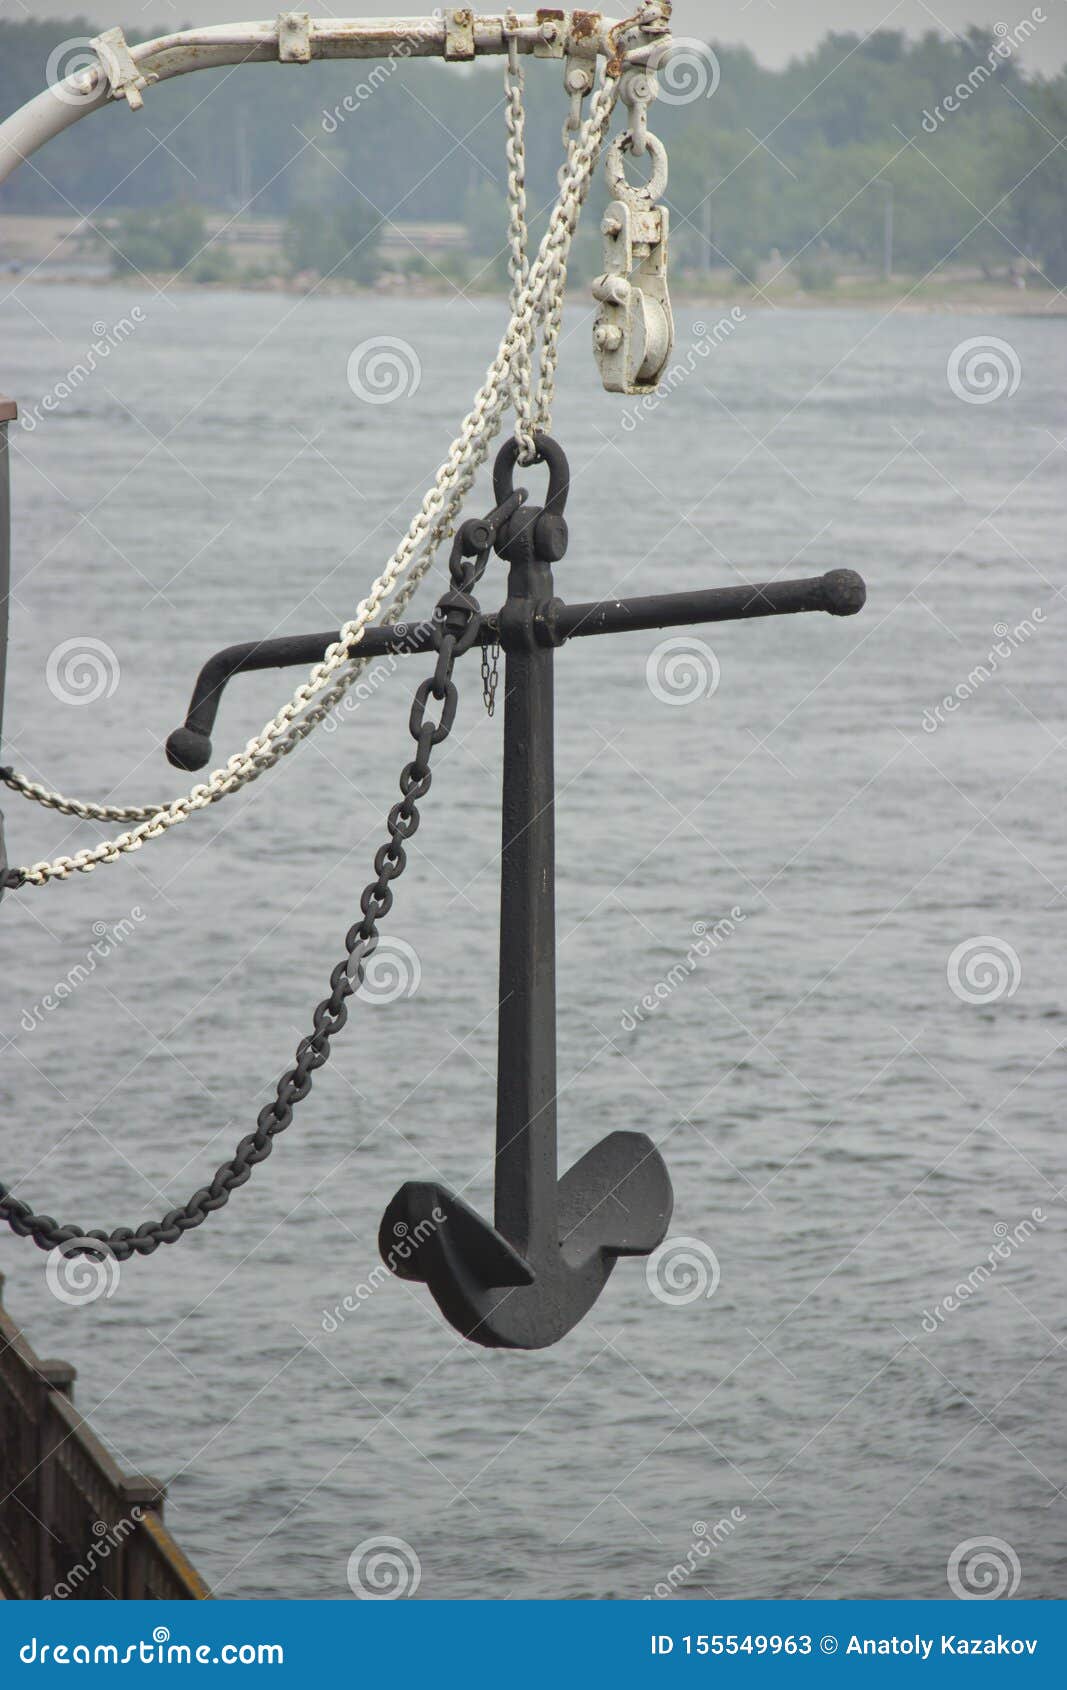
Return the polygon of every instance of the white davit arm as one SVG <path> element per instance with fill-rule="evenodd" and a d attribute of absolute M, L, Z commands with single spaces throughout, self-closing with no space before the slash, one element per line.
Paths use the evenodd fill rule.
<path fill-rule="evenodd" d="M 627 26 L 593 11 L 478 16 L 465 7 L 431 17 L 351 20 L 331 18 L 313 20 L 304 12 L 287 12 L 274 21 L 225 24 L 175 33 L 129 48 L 120 30 L 110 30 L 90 43 L 98 61 L 57 82 L 0 124 L 0 184 L 27 158 L 77 121 L 105 105 L 125 99 L 136 111 L 147 85 L 202 69 L 247 63 L 307 63 L 313 60 L 439 57 L 455 63 L 508 52 L 508 40 L 515 38 L 520 52 L 547 58 L 595 61 L 598 56 L 615 59 L 619 52 L 617 33 Z M 637 8 L 640 23 L 654 34 L 668 31 L 671 7 L 667 0 L 650 0 Z"/>

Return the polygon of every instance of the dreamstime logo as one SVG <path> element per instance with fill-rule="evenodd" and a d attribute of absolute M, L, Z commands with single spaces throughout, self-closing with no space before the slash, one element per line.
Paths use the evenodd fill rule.
<path fill-rule="evenodd" d="M 646 683 L 651 693 L 659 702 L 677 707 L 687 706 L 715 695 L 721 681 L 721 668 L 715 653 L 703 641 L 691 636 L 679 636 L 661 642 L 649 656 L 646 666 Z"/>
<path fill-rule="evenodd" d="M 46 674 L 47 685 L 54 697 L 61 702 L 81 707 L 113 695 L 119 684 L 120 668 L 116 653 L 104 642 L 89 636 L 77 636 L 63 642 L 54 648 L 47 661 Z"/>
<path fill-rule="evenodd" d="M 46 65 L 46 82 L 61 103 L 71 106 L 81 106 L 96 98 L 99 86 L 101 68 L 106 75 L 112 69 L 113 59 L 105 43 L 101 43 L 99 49 L 93 47 L 90 38 L 78 37 L 64 40 L 50 53 Z"/>
<path fill-rule="evenodd" d="M 711 45 L 696 38 L 675 37 L 650 59 L 650 67 L 656 71 L 660 103 L 672 106 L 683 106 L 702 98 L 711 99 L 718 89 L 721 79 L 721 64 Z"/>
<path fill-rule="evenodd" d="M 711 1300 L 718 1288 L 721 1276 L 720 1264 L 714 1251 L 703 1240 L 681 1237 L 667 1240 L 654 1251 L 646 1263 L 646 1281 L 649 1289 L 658 1300 L 672 1306 L 685 1306 L 701 1299 Z"/>
<path fill-rule="evenodd" d="M 948 382 L 953 394 L 963 402 L 974 405 L 986 405 L 1016 394 L 1022 381 L 1022 366 L 1018 354 L 1009 343 L 994 336 L 971 338 L 959 344 L 950 354 L 947 367 Z"/>
<path fill-rule="evenodd" d="M 368 956 L 362 957 L 356 952 L 348 967 L 349 978 L 356 987 L 355 995 L 362 1003 L 378 1006 L 388 1006 L 403 998 L 410 999 L 416 994 L 421 983 L 421 962 L 415 949 L 403 939 L 386 936 Z"/>
<path fill-rule="evenodd" d="M 347 1580 L 354 1595 L 364 1600 L 395 1600 L 415 1595 L 421 1581 L 422 1569 L 418 1554 L 404 1539 L 388 1536 L 380 1536 L 365 1540 L 356 1547 L 348 1561 Z"/>
<path fill-rule="evenodd" d="M 987 1004 L 1015 996 L 1021 983 L 1022 967 L 1018 954 L 1010 944 L 994 936 L 984 935 L 963 942 L 952 952 L 947 965 L 948 984 L 956 997 L 968 1004 Z"/>
<path fill-rule="evenodd" d="M 955 1548 L 949 1558 L 947 1569 L 948 1583 L 956 1597 L 962 1600 L 992 1600 L 1014 1596 L 1020 1585 L 1022 1576 L 1019 1558 L 1013 1547 L 1001 1538 L 991 1536 L 964 1541 Z"/>
<path fill-rule="evenodd" d="M 368 404 L 384 405 L 416 396 L 422 381 L 422 366 L 416 350 L 407 342 L 396 337 L 380 336 L 366 340 L 354 349 L 348 361 L 347 378 L 351 390 L 358 399 Z"/>
<path fill-rule="evenodd" d="M 120 1276 L 120 1266 L 109 1245 L 100 1240 L 87 1237 L 75 1237 L 57 1246 L 48 1255 L 45 1270 L 46 1284 L 57 1300 L 71 1307 L 87 1306 L 102 1297 L 110 1299 L 117 1289 Z"/>

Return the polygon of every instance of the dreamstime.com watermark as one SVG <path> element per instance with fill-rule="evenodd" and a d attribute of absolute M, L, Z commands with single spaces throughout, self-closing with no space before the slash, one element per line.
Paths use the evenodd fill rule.
<path fill-rule="evenodd" d="M 932 735 L 945 725 L 948 717 L 955 714 L 999 671 L 1002 664 L 1006 662 L 1039 631 L 1046 621 L 1046 612 L 1037 607 L 1030 615 L 1012 627 L 1002 621 L 994 625 L 993 632 L 997 639 L 984 660 L 977 664 L 963 681 L 935 707 L 925 709 L 920 722 L 924 732 Z"/>
<path fill-rule="evenodd" d="M 388 83 L 399 67 L 411 58 L 423 41 L 436 38 L 436 29 L 444 15 L 441 8 L 436 8 L 425 21 L 414 26 L 404 40 L 391 49 L 386 59 L 377 61 L 364 78 L 331 110 L 322 110 L 320 121 L 322 130 L 329 136 L 335 135 L 349 117 L 361 109 L 381 87 Z"/>
<path fill-rule="evenodd" d="M 422 1568 L 418 1554 L 404 1539 L 390 1536 L 380 1536 L 367 1539 L 357 1545 L 349 1559 L 347 1567 L 347 1581 L 354 1595 L 363 1600 L 395 1600 L 414 1596 L 421 1582 Z"/>
<path fill-rule="evenodd" d="M 925 108 L 922 119 L 922 128 L 932 135 L 975 94 L 996 77 L 998 70 L 1032 39 L 1039 27 L 1049 20 L 1042 7 L 1035 7 L 1028 16 L 1013 27 L 1001 22 L 994 25 L 994 33 L 998 38 L 984 61 L 978 61 L 966 79 L 962 81 L 931 110 Z"/>
<path fill-rule="evenodd" d="M 713 925 L 698 920 L 692 927 L 695 938 L 682 959 L 638 1002 L 621 1016 L 620 1025 L 625 1032 L 631 1033 L 650 1016 L 656 1013 L 673 994 L 693 976 L 702 961 L 706 960 L 737 931 L 747 918 L 745 913 L 735 905 L 728 916 L 721 918 Z"/>
<path fill-rule="evenodd" d="M 1020 1561 L 1015 1549 L 1003 1539 L 993 1536 L 984 1536 L 964 1541 L 953 1550 L 947 1563 L 947 1581 L 954 1595 L 961 1600 L 994 1600 L 1014 1597 L 1023 1579 Z"/>
<path fill-rule="evenodd" d="M 24 1009 L 20 1018 L 20 1024 L 24 1031 L 31 1032 L 41 1025 L 47 1016 L 69 999 L 96 971 L 100 964 L 112 956 L 147 917 L 141 906 L 134 906 L 128 916 L 111 925 L 99 920 L 92 924 L 94 939 L 83 960 L 75 964 L 59 982 L 30 1008 Z"/>
<path fill-rule="evenodd" d="M 429 1219 L 421 1221 L 412 1229 L 403 1222 L 398 1222 L 394 1227 L 394 1241 L 385 1260 L 377 1264 L 363 1281 L 333 1309 L 323 1309 L 321 1324 L 323 1332 L 332 1335 L 338 1331 L 349 1315 L 354 1314 L 395 1274 L 402 1265 L 410 1261 L 420 1247 L 447 1221 L 447 1215 L 435 1205 Z"/>
<path fill-rule="evenodd" d="M 710 327 L 700 321 L 693 325 L 694 340 L 681 360 L 677 361 L 663 377 L 654 392 L 638 399 L 622 413 L 621 426 L 625 432 L 633 433 L 647 417 L 654 415 L 665 401 L 691 378 L 701 361 L 710 357 L 715 350 L 731 338 L 738 328 L 747 321 L 747 315 L 741 307 L 734 305 L 729 314 Z"/>
<path fill-rule="evenodd" d="M 73 1566 L 43 1600 L 66 1600 L 76 1595 L 82 1585 L 98 1571 L 136 1530 L 137 1526 L 144 1517 L 144 1511 L 135 1504 L 128 1515 L 112 1526 L 99 1519 L 92 1526 L 93 1540 L 83 1558 Z"/>
<path fill-rule="evenodd" d="M 1008 1261 L 1027 1243 L 1047 1221 L 1048 1217 L 1039 1207 L 1035 1208 L 1013 1227 L 1004 1222 L 997 1223 L 993 1229 L 997 1241 L 981 1261 L 941 1299 L 930 1309 L 923 1309 L 921 1325 L 924 1332 L 934 1334 L 943 1327 L 948 1317 L 981 1292 L 1003 1263 Z"/>
<path fill-rule="evenodd" d="M 739 1525 L 746 1523 L 748 1517 L 740 1507 L 734 1507 L 729 1514 L 710 1525 L 703 1521 L 696 1521 L 692 1528 L 692 1542 L 684 1561 L 675 1564 L 644 1598 L 646 1600 L 669 1599 L 684 1585 L 699 1572 L 705 1571 L 716 1550 L 731 1538 Z"/>
<path fill-rule="evenodd" d="M 85 385 L 111 354 L 125 343 L 147 320 L 147 314 L 138 306 L 134 306 L 129 313 L 111 326 L 100 320 L 92 325 L 93 340 L 83 357 L 34 405 L 20 409 L 19 422 L 24 431 L 33 433 L 46 417 L 54 414 Z"/>
<path fill-rule="evenodd" d="M 170 1628 L 162 1625 L 154 1627 L 151 1638 L 130 1644 L 65 1642 L 57 1643 L 40 1641 L 35 1635 L 19 1649 L 19 1660 L 24 1665 L 93 1666 L 179 1666 L 200 1665 L 279 1666 L 285 1663 L 284 1645 L 273 1643 L 182 1644 L 172 1642 Z"/>

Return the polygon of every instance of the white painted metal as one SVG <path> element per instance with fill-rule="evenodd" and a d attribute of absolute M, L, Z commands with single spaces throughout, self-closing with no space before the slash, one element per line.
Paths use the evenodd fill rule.
<path fill-rule="evenodd" d="M 129 58 L 145 81 L 164 81 L 199 70 L 246 63 L 287 62 L 294 29 L 288 21 L 276 20 L 218 25 L 174 33 L 128 49 Z M 594 61 L 599 57 L 611 58 L 620 51 L 619 33 L 633 27 L 633 18 L 623 23 L 594 12 L 576 11 L 546 20 L 529 13 L 516 16 L 511 28 L 504 14 L 472 16 L 469 26 L 475 56 L 507 54 L 509 39 L 514 39 L 520 53 Z M 453 15 L 386 19 L 310 19 L 307 49 L 315 60 L 442 57 L 458 37 Z M 0 183 L 7 179 L 19 164 L 68 127 L 115 99 L 104 54 L 98 65 L 73 74 L 35 98 L 0 124 Z"/>

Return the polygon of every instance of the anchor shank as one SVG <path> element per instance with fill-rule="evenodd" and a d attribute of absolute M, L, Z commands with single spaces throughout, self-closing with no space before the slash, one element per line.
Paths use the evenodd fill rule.
<path fill-rule="evenodd" d="M 495 1223 L 499 1231 L 534 1266 L 548 1244 L 557 1242 L 554 753 L 554 653 L 537 646 L 532 635 L 532 607 L 553 595 L 551 567 L 525 559 L 510 566 L 508 602 L 500 616 L 501 636 L 506 652 L 501 898 Z"/>

